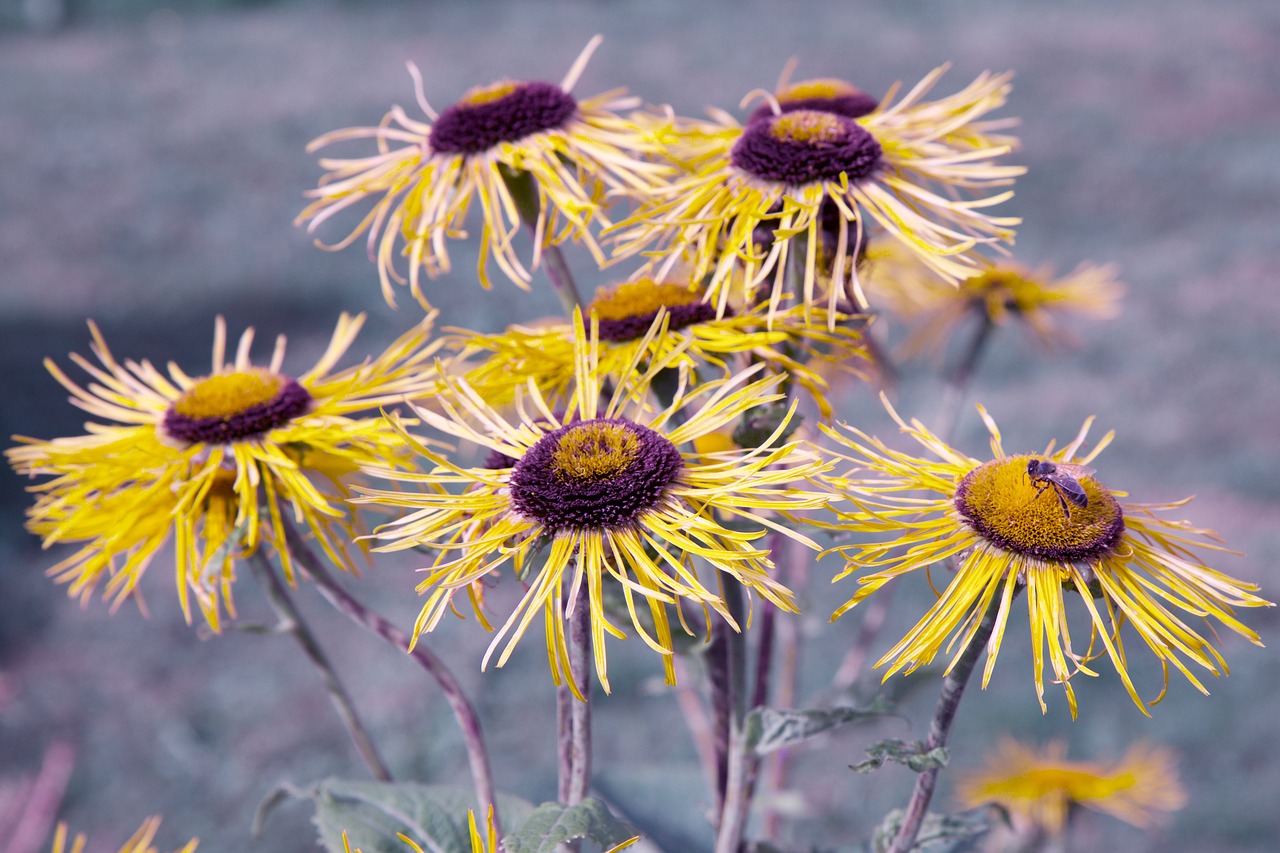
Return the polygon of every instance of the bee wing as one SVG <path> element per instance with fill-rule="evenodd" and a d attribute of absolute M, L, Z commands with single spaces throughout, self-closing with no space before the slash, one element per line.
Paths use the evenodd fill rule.
<path fill-rule="evenodd" d="M 1055 464 L 1058 472 L 1077 478 L 1090 476 L 1096 473 L 1096 469 L 1085 465 L 1059 462 Z"/>

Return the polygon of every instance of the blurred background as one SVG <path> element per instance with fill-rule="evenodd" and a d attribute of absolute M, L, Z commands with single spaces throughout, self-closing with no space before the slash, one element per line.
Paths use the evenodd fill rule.
<path fill-rule="evenodd" d="M 440 109 L 472 86 L 507 76 L 558 81 L 593 33 L 606 37 L 576 91 L 583 95 L 618 86 L 692 116 L 710 104 L 732 110 L 749 89 L 772 86 L 788 57 L 799 57 L 796 77 L 839 76 L 874 94 L 952 61 L 937 94 L 953 93 L 984 69 L 1017 71 L 1007 115 L 1022 118 L 1020 162 L 1030 167 L 1005 211 L 1023 217 L 1016 257 L 1067 271 L 1083 260 L 1117 264 L 1128 291 L 1118 320 L 1077 326 L 1081 347 L 1049 357 L 1013 332 L 996 337 L 972 392 L 999 420 L 1010 452 L 1037 451 L 1051 438 L 1069 439 L 1088 414 L 1119 435 L 1098 463 L 1100 480 L 1147 502 L 1198 496 L 1185 515 L 1244 553 L 1213 563 L 1277 596 L 1280 577 L 1280 221 L 1280 6 L 1271 0 L 1022 3 L 1006 0 L 878 2 L 477 0 L 473 2 L 149 2 L 145 0 L 0 0 L 0 435 L 77 435 L 83 420 L 40 362 L 88 350 L 87 317 L 98 321 L 117 356 L 179 362 L 191 374 L 207 369 L 214 315 L 257 328 L 262 356 L 277 332 L 289 335 L 291 367 L 309 366 L 343 310 L 370 314 L 353 355 L 372 353 L 421 316 L 410 298 L 389 310 L 362 247 L 326 254 L 291 222 L 320 173 L 305 143 L 331 128 L 375 124 L 391 103 L 413 103 L 406 59 L 422 68 L 427 97 Z M 313 851 L 307 808 L 282 807 L 255 840 L 249 830 L 253 809 L 276 784 L 364 774 L 309 666 L 289 640 L 230 631 L 211 639 L 183 623 L 163 559 L 142 583 L 149 617 L 128 603 L 112 616 L 99 600 L 81 609 L 42 573 L 60 558 L 23 531 L 24 483 L 5 468 L 0 490 L 0 826 L 41 779 L 59 815 L 112 851 L 147 814 L 164 813 L 163 850 L 198 834 L 202 850 Z M 1150 721 L 1133 707 L 1106 666 L 1100 680 L 1077 679 L 1082 715 L 1073 724 L 1060 689 L 1048 685 L 1049 714 L 1035 705 L 1025 625 L 1012 625 L 990 689 L 967 696 L 954 734 L 953 769 L 976 768 L 1002 732 L 1033 741 L 1066 738 L 1074 758 L 1113 759 L 1140 738 L 1176 749 L 1191 801 L 1165 828 L 1145 834 L 1105 817 L 1085 816 L 1071 849 L 1272 851 L 1280 841 L 1276 655 L 1224 634 L 1231 674 L 1203 697 L 1178 678 Z M 710 849 L 699 805 L 708 801 L 692 748 L 653 655 L 634 642 L 610 649 L 615 694 L 596 706 L 598 786 L 670 852 Z M 465 782 L 465 758 L 440 695 L 413 666 L 339 621 L 305 588 L 297 596 L 353 690 L 392 769 L 403 778 Z M 785 799 L 784 841 L 799 849 L 851 844 L 910 792 L 911 773 L 891 766 L 868 778 L 848 771 L 874 739 L 922 737 L 937 690 L 936 674 L 920 674 L 896 721 L 839 735 L 796 761 L 793 782 L 814 793 L 807 805 Z M 499 787 L 534 801 L 554 798 L 554 699 L 536 636 L 500 672 L 478 673 L 487 636 L 472 621 L 447 625 L 430 640 L 468 684 L 488 726 Z M 458 245 L 454 274 L 427 285 L 445 323 L 487 330 L 557 311 L 545 279 L 527 295 L 502 280 L 487 294 L 474 282 L 474 255 Z M 818 564 L 807 594 L 800 696 L 820 694 L 858 629 L 856 612 L 829 626 L 826 615 L 853 592 L 850 580 L 830 589 L 831 561 Z M 382 561 L 357 582 L 360 593 L 406 626 L 416 611 L 411 562 Z M 923 610 L 929 590 L 905 583 L 874 651 L 884 651 Z M 888 437 L 891 430 L 871 392 L 850 388 L 841 403 L 844 417 Z M 896 397 L 904 415 L 929 416 L 940 386 L 917 368 Z M 237 596 L 244 624 L 269 621 L 256 589 L 242 583 Z M 970 407 L 956 442 L 968 453 L 985 454 L 985 438 Z M 1154 695 L 1161 675 L 1133 641 L 1139 689 Z M 585 292 L 602 282 L 585 253 L 568 251 Z M 1267 642 L 1276 638 L 1277 615 L 1271 610 L 1244 614 Z M 937 805 L 950 805 L 949 769 Z"/>

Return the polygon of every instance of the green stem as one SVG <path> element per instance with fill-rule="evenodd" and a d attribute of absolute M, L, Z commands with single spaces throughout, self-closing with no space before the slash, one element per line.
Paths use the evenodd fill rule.
<path fill-rule="evenodd" d="M 378 781 L 391 782 L 393 778 L 362 723 L 350 696 L 320 644 L 289 595 L 286 587 L 276 573 L 269 559 L 259 549 L 249 559 L 251 570 L 264 589 L 269 603 L 279 620 L 278 630 L 293 637 L 320 674 L 338 715 L 362 758 Z"/>
<path fill-rule="evenodd" d="M 534 239 L 538 239 L 538 224 L 541 214 L 538 187 L 535 178 L 527 171 L 514 169 L 500 163 L 499 171 L 516 207 L 520 217 Z M 549 242 L 541 247 L 543 266 L 568 316 L 572 317 L 575 308 L 586 308 L 568 265 L 558 247 Z"/>
<path fill-rule="evenodd" d="M 753 760 L 746 752 L 743 724 L 747 708 L 745 613 L 744 595 L 740 584 L 734 578 L 726 577 L 724 583 L 724 596 L 726 608 L 737 624 L 739 631 L 725 631 L 728 675 L 728 702 L 730 713 L 728 740 L 727 779 L 715 846 L 715 853 L 739 853 L 746 824 L 750 802 L 750 766 Z"/>

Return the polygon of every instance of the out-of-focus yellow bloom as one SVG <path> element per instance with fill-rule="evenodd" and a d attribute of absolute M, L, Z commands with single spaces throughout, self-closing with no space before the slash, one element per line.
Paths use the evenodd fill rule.
<path fill-rule="evenodd" d="M 154 816 L 144 821 L 135 834 L 119 849 L 118 853 L 159 853 L 152 843 L 161 823 L 160 816 Z M 78 834 L 68 843 L 68 829 L 65 823 L 59 823 L 53 839 L 52 853 L 83 853 L 87 839 L 83 834 Z M 193 839 L 173 853 L 195 853 L 199 840 Z"/>
<path fill-rule="evenodd" d="M 1060 835 L 1066 828 L 1071 807 L 1075 805 L 1106 813 L 1138 827 L 1149 827 L 1166 814 L 1182 808 L 1188 798 L 1180 782 L 1174 757 L 1169 751 L 1146 744 L 1133 745 L 1122 757 L 1111 763 L 1066 760 L 1066 744 L 1052 741 L 1042 751 L 1007 737 L 1001 739 L 997 752 L 988 758 L 985 768 L 961 775 L 957 783 L 957 797 L 966 809 L 993 803 L 1007 811 L 1015 829 L 1039 830 L 1050 836 Z"/>

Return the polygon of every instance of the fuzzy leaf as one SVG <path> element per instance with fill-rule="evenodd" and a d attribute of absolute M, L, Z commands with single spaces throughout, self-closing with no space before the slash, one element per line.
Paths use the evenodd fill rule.
<path fill-rule="evenodd" d="M 891 707 L 878 700 L 869 707 L 864 709 L 848 707 L 817 710 L 792 710 L 758 707 L 747 714 L 743 724 L 747 750 L 752 750 L 758 755 L 764 755 L 811 738 L 817 735 L 851 723 L 879 717 L 891 713 Z"/>
<path fill-rule="evenodd" d="M 932 769 L 945 767 L 948 761 L 948 753 L 945 747 L 939 747 L 928 751 L 921 742 L 910 743 L 895 739 L 875 743 L 867 751 L 869 759 L 850 767 L 857 772 L 866 773 L 879 768 L 887 761 L 904 765 L 917 773 Z"/>
<path fill-rule="evenodd" d="M 990 829 L 989 824 L 982 816 L 974 814 L 940 814 L 929 812 L 925 816 L 911 850 L 923 853 L 959 853 L 972 848 L 972 842 Z M 877 828 L 870 843 L 871 853 L 883 853 L 888 850 L 901 825 L 904 814 L 902 809 L 895 809 L 888 814 Z"/>
<path fill-rule="evenodd" d="M 329 853 L 343 853 L 342 833 L 346 832 L 352 850 L 359 848 L 365 853 L 410 853 L 411 848 L 396 837 L 400 832 L 419 844 L 426 853 L 471 853 L 467 815 L 468 809 L 476 810 L 474 792 L 462 787 L 408 783 L 383 783 L 330 779 L 320 782 L 304 794 L 315 804 L 314 820 L 321 845 Z M 505 827 L 524 822 L 532 809 L 532 805 L 516 797 L 498 795 L 498 810 Z M 476 811 L 477 822 L 483 824 L 486 814 Z"/>
<path fill-rule="evenodd" d="M 573 806 L 550 802 L 537 807 L 523 824 L 506 836 L 503 845 L 506 853 L 553 853 L 559 845 L 581 837 L 591 839 L 606 849 L 628 840 L 637 834 L 631 827 L 612 815 L 604 804 L 593 798 Z"/>

